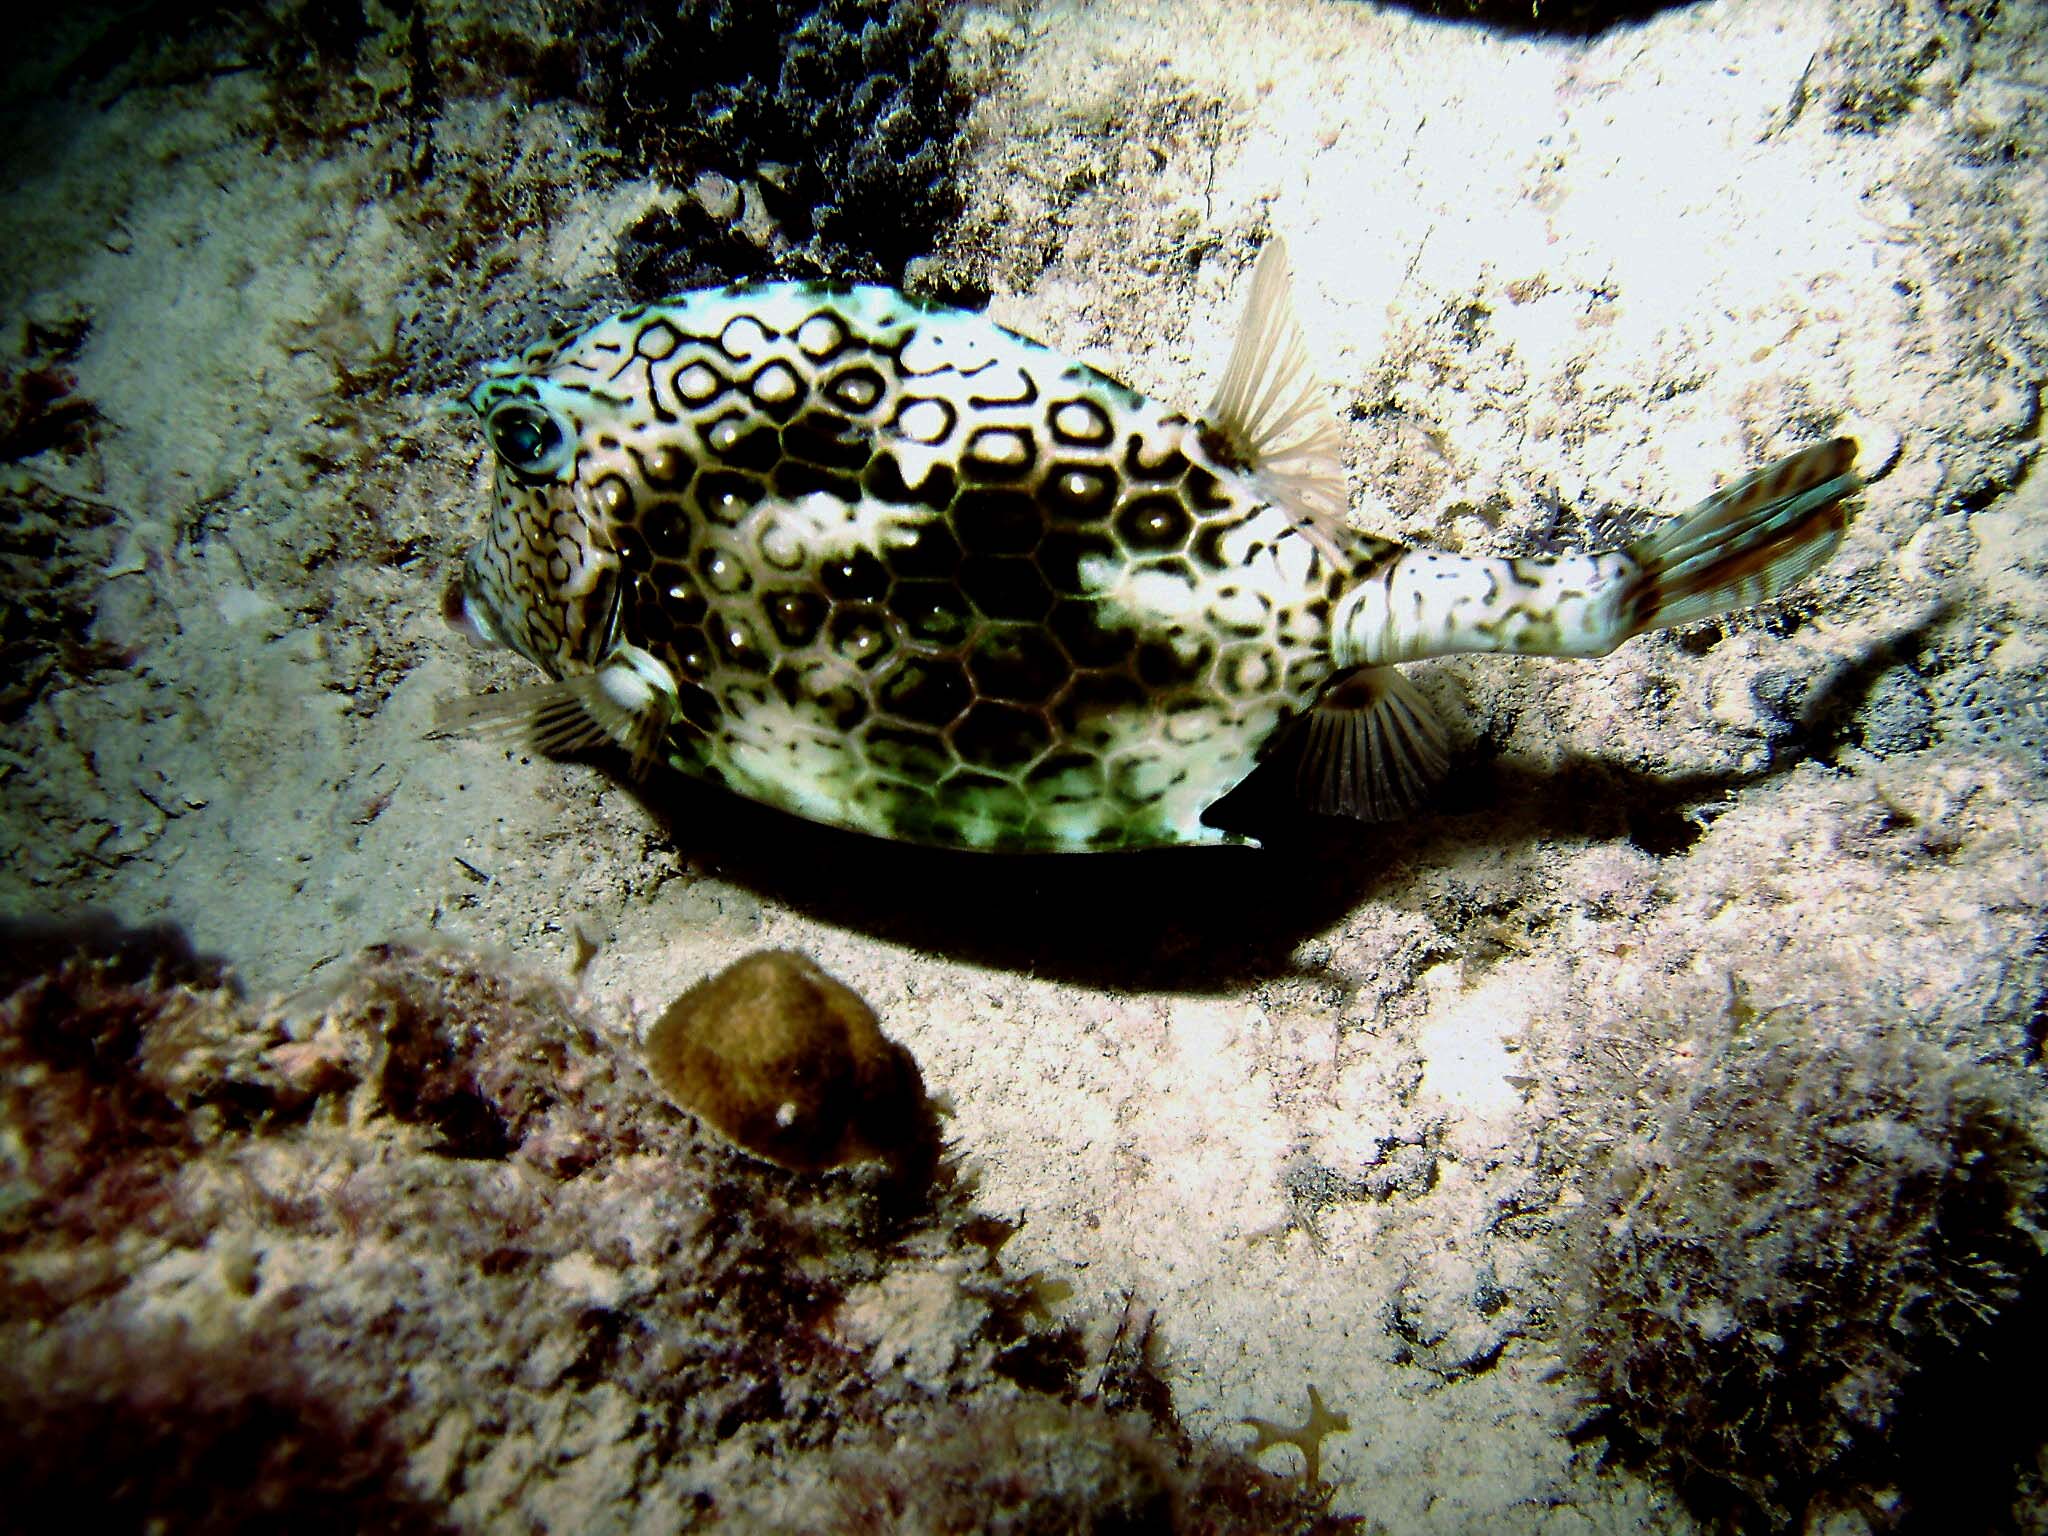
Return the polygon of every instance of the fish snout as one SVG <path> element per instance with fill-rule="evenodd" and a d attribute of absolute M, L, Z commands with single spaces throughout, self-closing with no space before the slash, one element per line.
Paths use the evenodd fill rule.
<path fill-rule="evenodd" d="M 444 591 L 441 604 L 442 616 L 449 626 L 469 640 L 472 645 L 485 649 L 501 648 L 507 643 L 500 637 L 470 580 L 470 574 L 466 568 L 451 579 Z"/>

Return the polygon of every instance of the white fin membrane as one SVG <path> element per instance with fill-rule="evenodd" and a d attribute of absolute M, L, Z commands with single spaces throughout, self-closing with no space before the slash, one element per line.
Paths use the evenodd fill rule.
<path fill-rule="evenodd" d="M 1392 667 L 1373 667 L 1360 670 L 1327 690 L 1302 722 L 1295 776 L 1296 795 L 1309 810 L 1370 821 L 1391 821 L 1410 815 L 1449 768 L 1448 744 L 1434 710 L 1412 683 Z"/>
<path fill-rule="evenodd" d="M 647 771 L 675 714 L 675 693 L 665 668 L 644 653 L 622 646 L 598 672 L 493 693 L 443 701 L 436 708 L 436 730 L 488 741 L 523 740 L 542 751 L 559 756 L 614 741 L 628 749 L 636 777 Z"/>
<path fill-rule="evenodd" d="M 1332 564 L 1345 565 L 1349 502 L 1342 461 L 1342 434 L 1312 363 L 1292 300 L 1290 271 L 1283 240 L 1269 240 L 1254 268 L 1251 290 L 1227 367 L 1203 419 L 1221 432 L 1266 495 L 1294 518 L 1303 533 Z"/>

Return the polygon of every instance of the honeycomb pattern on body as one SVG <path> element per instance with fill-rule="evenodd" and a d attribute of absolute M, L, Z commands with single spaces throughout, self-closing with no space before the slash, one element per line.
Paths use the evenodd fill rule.
<path fill-rule="evenodd" d="M 504 366 L 471 399 L 485 413 L 501 398 L 540 398 L 571 421 L 574 462 L 550 482 L 531 485 L 500 465 L 498 516 L 471 564 L 507 589 L 495 601 L 525 618 L 525 651 L 555 671 L 594 664 L 605 627 L 664 661 L 681 685 L 682 715 L 669 743 L 675 764 L 814 819 L 921 842 L 1015 851 L 1219 841 L 1200 813 L 1247 775 L 1268 743 L 1330 680 L 1329 615 L 1346 582 L 1243 477 L 1204 449 L 1200 429 L 1099 374 L 973 315 L 921 307 L 891 290 L 782 284 L 706 292 L 628 314 Z"/>

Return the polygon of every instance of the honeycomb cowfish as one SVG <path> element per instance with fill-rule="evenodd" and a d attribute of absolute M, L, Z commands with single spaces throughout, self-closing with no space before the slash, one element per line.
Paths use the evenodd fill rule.
<path fill-rule="evenodd" d="M 446 730 L 521 733 L 550 752 L 617 742 L 640 770 L 657 761 L 797 815 L 884 837 L 974 850 L 1068 851 L 1241 841 L 1203 816 L 1265 759 L 1276 758 L 1308 808 L 1380 820 L 1408 813 L 1449 765 L 1445 732 L 1400 664 L 1463 651 L 1597 657 L 1642 631 L 1696 621 L 1774 597 L 1825 563 L 1843 536 L 1856 444 L 1826 440 L 1737 480 L 1682 517 L 1617 550 L 1492 559 L 1406 547 L 1350 529 L 1335 419 L 1313 377 L 1277 242 L 1256 264 L 1243 326 L 1212 404 L 1191 418 L 983 317 L 876 286 L 764 281 L 682 294 L 491 365 L 468 397 L 495 454 L 495 510 L 444 607 L 480 643 L 511 647 L 552 679 L 443 706 Z"/>

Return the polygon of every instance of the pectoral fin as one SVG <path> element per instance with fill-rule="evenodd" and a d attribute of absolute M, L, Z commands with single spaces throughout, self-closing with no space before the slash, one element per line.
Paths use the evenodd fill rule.
<path fill-rule="evenodd" d="M 570 753 L 612 741 L 628 748 L 636 775 L 646 771 L 676 715 L 677 697 L 675 681 L 662 663 L 637 647 L 619 646 L 597 671 L 545 683 L 441 702 L 436 709 L 436 729 L 486 740 L 524 739 L 544 753 Z"/>
<path fill-rule="evenodd" d="M 1303 806 L 1323 814 L 1344 815 L 1367 821 L 1391 821 L 1410 815 L 1449 768 L 1448 744 L 1434 710 L 1414 686 L 1392 666 L 1360 669 L 1326 691 L 1302 722 L 1295 776 L 1297 794 Z"/>

